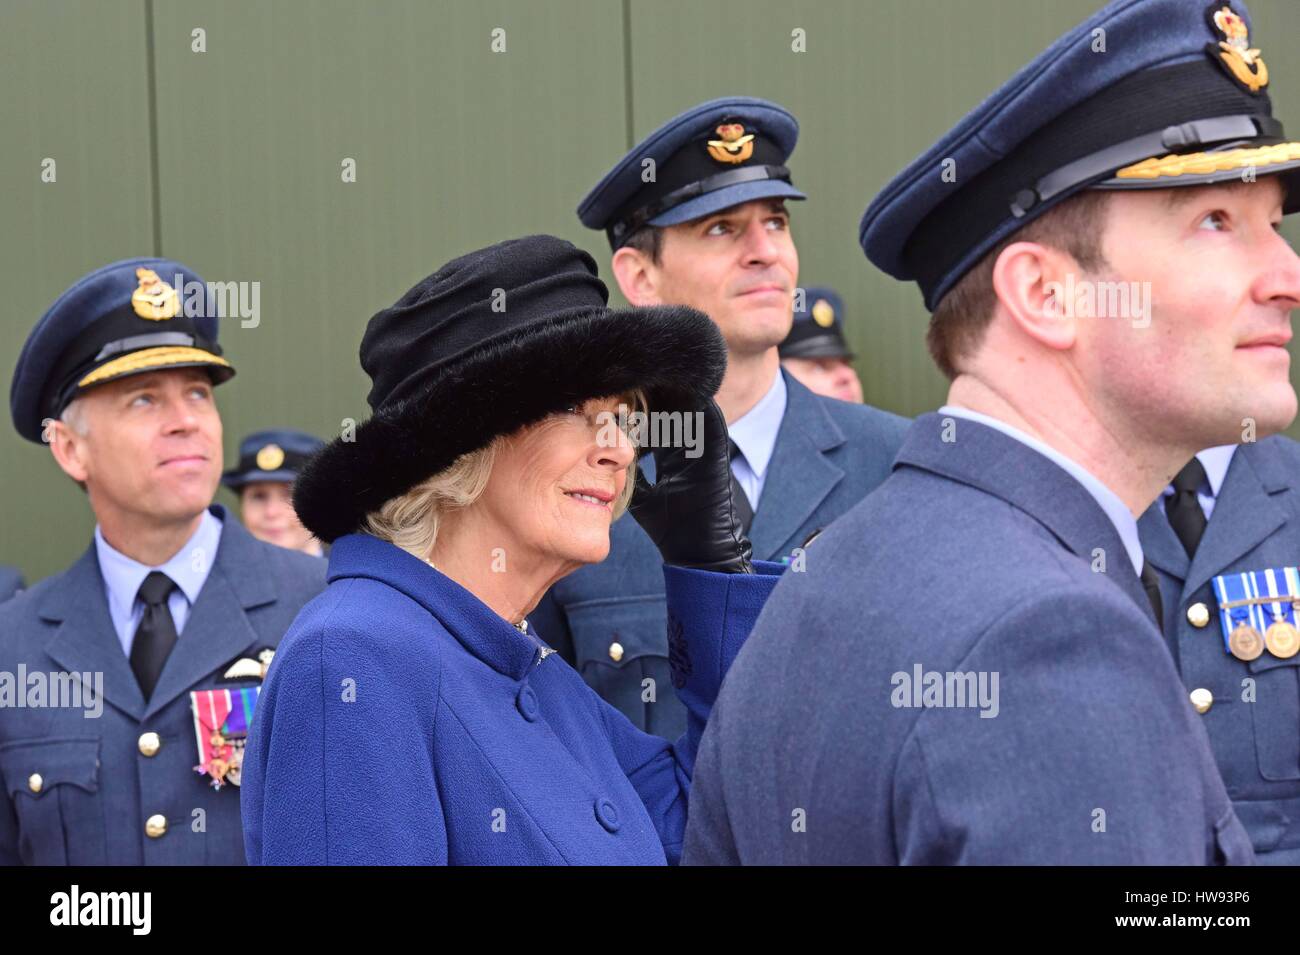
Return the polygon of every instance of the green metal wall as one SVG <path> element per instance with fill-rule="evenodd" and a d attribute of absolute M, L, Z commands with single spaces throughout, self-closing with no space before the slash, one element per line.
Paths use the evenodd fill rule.
<path fill-rule="evenodd" d="M 357 366 L 357 347 L 367 318 L 449 257 L 505 237 L 546 230 L 582 244 L 605 266 L 604 238 L 579 227 L 573 210 L 584 193 L 626 148 L 679 110 L 711 97 L 740 93 L 775 99 L 799 116 L 803 132 L 791 168 L 810 200 L 793 208 L 803 284 L 831 284 L 843 291 L 868 402 L 911 415 L 939 404 L 945 385 L 924 354 L 925 315 L 917 291 L 875 272 L 856 245 L 856 224 L 867 201 L 896 171 L 1057 35 L 1098 8 L 1097 0 L 225 0 L 0 0 L 0 269 L 5 299 L 0 334 L 0 368 L 7 383 L 25 335 L 50 301 L 78 275 L 116 258 L 160 253 L 185 261 L 208 280 L 261 282 L 261 324 L 251 329 L 227 321 L 221 339 L 240 374 L 218 392 L 230 461 L 240 435 L 263 426 L 294 426 L 331 436 L 344 418 L 364 419 L 367 382 Z M 22 441 L 7 426 L 0 429 L 0 563 L 18 563 L 32 581 L 64 567 L 86 546 L 93 521 L 83 496 L 58 470 L 47 451 Z M 1280 117 L 1300 123 L 1300 65 L 1284 41 L 1300 34 L 1300 5 L 1292 0 L 1253 0 L 1254 37 L 1273 70 L 1271 90 Z M 44 158 L 57 160 L 57 183 L 40 181 Z M 505 29 L 506 53 L 491 52 L 491 30 Z M 340 178 L 344 158 L 356 160 L 357 182 Z M 191 52 L 195 28 L 206 31 L 206 53 Z M 791 52 L 795 29 L 804 30 L 807 52 Z"/>

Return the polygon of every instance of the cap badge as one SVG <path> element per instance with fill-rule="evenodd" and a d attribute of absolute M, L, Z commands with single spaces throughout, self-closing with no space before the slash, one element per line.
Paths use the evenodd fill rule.
<path fill-rule="evenodd" d="M 1212 44 L 1207 49 L 1224 67 L 1230 75 L 1253 93 L 1267 86 L 1269 77 L 1267 68 L 1258 49 L 1250 48 L 1247 24 L 1244 20 L 1226 5 L 1219 8 L 1211 7 L 1208 13 L 1213 25 L 1225 38 L 1216 45 Z"/>
<path fill-rule="evenodd" d="M 811 315 L 816 324 L 824 328 L 830 328 L 834 323 L 834 308 L 824 299 L 818 299 L 814 304 L 811 310 Z"/>
<path fill-rule="evenodd" d="M 715 130 L 720 139 L 707 141 L 708 154 L 716 161 L 729 164 L 738 164 L 750 159 L 753 153 L 753 144 L 754 134 L 745 134 L 743 125 L 736 123 L 719 125 Z"/>
<path fill-rule="evenodd" d="M 161 321 L 174 317 L 180 311 L 180 302 L 176 290 L 160 279 L 154 271 L 144 268 L 136 268 L 138 287 L 133 293 L 131 301 L 133 309 L 138 316 L 153 321 Z"/>
<path fill-rule="evenodd" d="M 284 463 L 285 457 L 284 451 L 277 445 L 272 443 L 263 447 L 257 452 L 256 461 L 258 468 L 264 471 L 273 471 L 277 469 Z"/>

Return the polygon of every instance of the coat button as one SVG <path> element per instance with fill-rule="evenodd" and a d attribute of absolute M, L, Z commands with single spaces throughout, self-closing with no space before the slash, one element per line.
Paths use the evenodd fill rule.
<path fill-rule="evenodd" d="M 608 832 L 613 833 L 617 832 L 620 826 L 617 809 L 613 803 L 607 798 L 599 798 L 595 804 L 595 814 L 600 823 Z"/>
<path fill-rule="evenodd" d="M 1196 688 L 1189 695 L 1191 702 L 1195 709 L 1199 714 L 1203 714 L 1209 711 L 1213 704 L 1213 695 L 1208 689 L 1202 688 Z"/>
<path fill-rule="evenodd" d="M 616 662 L 620 661 L 624 654 L 624 648 L 619 642 L 615 641 L 610 644 L 608 652 L 612 660 Z"/>
<path fill-rule="evenodd" d="M 1206 627 L 1210 620 L 1210 614 L 1208 608 L 1204 602 L 1198 602 L 1191 605 L 1187 610 L 1187 619 L 1191 625 L 1199 629 Z"/>
<path fill-rule="evenodd" d="M 29 789 L 34 793 L 41 793 L 43 786 L 43 777 L 38 773 L 33 773 L 29 776 L 28 783 Z"/>
<path fill-rule="evenodd" d="M 146 820 L 145 827 L 146 834 L 151 838 L 158 838 L 165 834 L 167 830 L 167 820 L 162 814 L 156 814 L 151 816 Z"/>
<path fill-rule="evenodd" d="M 153 732 L 146 732 L 139 737 L 138 742 L 138 746 L 140 753 L 147 757 L 152 757 L 157 753 L 161 745 L 161 740 L 158 734 Z"/>
<path fill-rule="evenodd" d="M 524 684 L 517 693 L 517 707 L 522 716 L 527 720 L 531 722 L 536 720 L 539 714 L 539 706 L 536 695 L 529 685 Z"/>

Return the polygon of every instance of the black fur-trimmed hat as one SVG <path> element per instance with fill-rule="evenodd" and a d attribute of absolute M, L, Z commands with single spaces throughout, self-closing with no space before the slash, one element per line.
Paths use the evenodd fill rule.
<path fill-rule="evenodd" d="M 719 331 L 706 315 L 688 307 L 607 308 L 608 293 L 591 256 L 570 243 L 551 236 L 539 235 L 506 241 L 455 259 L 421 282 L 370 320 L 360 348 L 361 365 L 373 380 L 368 400 L 373 413 L 350 440 L 336 439 L 313 457 L 295 483 L 294 505 L 304 525 L 326 543 L 362 528 L 366 515 L 494 439 L 578 402 L 642 389 L 652 409 L 701 402 L 716 393 L 725 370 L 726 350 Z"/>

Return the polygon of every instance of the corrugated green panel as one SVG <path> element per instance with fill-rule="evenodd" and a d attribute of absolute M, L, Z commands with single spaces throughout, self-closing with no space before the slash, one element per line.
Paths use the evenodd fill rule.
<path fill-rule="evenodd" d="M 5 319 L 0 325 L 0 374 L 6 402 L 0 437 L 0 561 L 21 566 L 30 582 L 65 566 L 87 546 L 94 520 L 82 493 L 60 471 L 47 450 L 20 439 L 9 424 L 7 397 L 14 365 L 26 336 L 53 299 L 80 274 L 119 258 L 153 251 L 146 34 L 142 0 L 114 3 L 7 0 L 0 9 L 0 239 L 0 257 Z M 53 158 L 56 182 L 41 182 L 42 161 Z"/>
<path fill-rule="evenodd" d="M 587 246 L 608 271 L 604 238 L 579 227 L 572 210 L 629 143 L 681 109 L 717 94 L 769 96 L 796 111 L 804 130 L 792 167 L 811 200 L 795 209 L 804 284 L 835 284 L 848 298 L 868 401 L 912 415 L 940 402 L 945 386 L 923 351 L 925 316 L 916 290 L 875 272 L 856 246 L 857 221 L 868 200 L 895 172 L 1047 43 L 1097 6 L 1092 0 L 647 0 L 611 0 L 342 2 L 154 2 L 151 35 L 144 0 L 9 0 L 0 10 L 0 144 L 2 272 L 11 320 L 0 325 L 0 347 L 6 369 L 39 313 L 72 278 L 111 259 L 155 250 L 184 260 L 212 280 L 262 283 L 258 328 L 228 322 L 222 337 L 241 374 L 220 391 L 229 459 L 242 432 L 277 423 L 333 435 L 342 419 L 366 417 L 365 385 L 355 354 L 366 318 L 448 257 L 494 240 L 531 231 L 552 231 Z M 7 498 L 0 512 L 0 561 L 21 563 L 33 579 L 65 566 L 84 546 L 91 521 L 85 503 L 42 451 L 0 428 L 0 476 Z M 1255 41 L 1270 62 L 1277 113 L 1300 129 L 1300 67 L 1282 41 L 1300 34 L 1300 7 L 1291 0 L 1254 0 Z M 152 42 L 158 135 L 151 140 L 148 79 Z M 58 184 L 40 183 L 40 161 L 58 160 Z M 357 160 L 357 183 L 340 181 L 342 159 Z M 506 53 L 491 52 L 491 30 L 505 29 Z M 791 52 L 793 30 L 805 30 L 807 53 Z M 192 30 L 204 29 L 207 52 L 192 52 Z M 160 178 L 152 180 L 151 145 L 157 152 Z M 631 40 L 631 62 L 624 62 L 625 25 Z M 162 246 L 154 249 L 155 212 Z"/>
<path fill-rule="evenodd" d="M 801 284 L 831 284 L 845 295 L 858 366 L 868 402 L 911 415 L 937 406 L 946 395 L 946 383 L 932 365 L 923 345 L 927 316 L 915 286 L 895 281 L 868 264 L 857 243 L 858 221 L 870 198 L 913 158 L 1056 37 L 1102 5 L 1094 0 L 872 0 L 732 0 L 703 4 L 685 0 L 632 0 L 630 17 L 634 128 L 638 138 L 683 108 L 715 96 L 737 94 L 764 96 L 791 108 L 801 123 L 801 137 L 791 163 L 794 180 L 809 196 L 808 202 L 792 204 L 793 226 L 801 258 Z M 1250 5 L 1257 25 L 1252 39 L 1273 66 L 1273 97 L 1280 115 L 1300 131 L 1300 66 L 1285 41 L 1300 34 L 1300 7 L 1291 0 L 1255 0 Z M 805 31 L 807 52 L 792 53 L 792 30 Z M 1300 233 L 1292 224 L 1287 230 L 1294 243 Z"/>
<path fill-rule="evenodd" d="M 229 461 L 242 434 L 265 426 L 294 426 L 332 437 L 344 418 L 365 419 L 368 382 L 358 367 L 357 350 L 368 317 L 451 257 L 504 238 L 544 231 L 587 243 L 573 209 L 604 161 L 591 144 L 625 140 L 622 18 L 620 5 L 584 0 L 545 3 L 425 3 L 159 3 L 155 38 L 159 92 L 162 234 L 165 251 L 191 263 L 209 280 L 260 281 L 262 322 L 254 329 L 227 320 L 221 335 L 239 375 L 220 391 Z M 205 29 L 207 53 L 192 53 L 192 30 Z M 356 160 L 356 183 L 342 182 L 343 159 Z M 491 52 L 492 30 L 505 29 L 505 53 Z"/>

